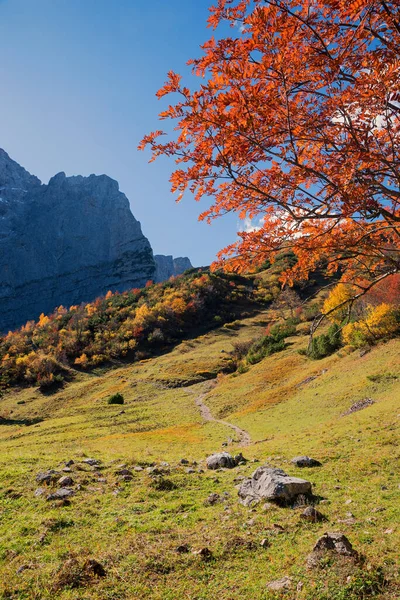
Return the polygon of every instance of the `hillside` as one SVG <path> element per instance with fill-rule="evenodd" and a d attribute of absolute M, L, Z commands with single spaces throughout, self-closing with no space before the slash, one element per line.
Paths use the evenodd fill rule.
<path fill-rule="evenodd" d="M 86 370 L 74 368 L 64 385 L 43 394 L 38 387 L 7 388 L 0 402 L 0 560 L 1 598 L 118 599 L 216 599 L 220 600 L 293 598 L 305 600 L 354 600 L 374 598 L 393 600 L 399 597 L 400 492 L 398 475 L 400 412 L 400 338 L 394 338 L 362 351 L 346 347 L 318 361 L 298 353 L 307 346 L 308 322 L 299 322 L 277 352 L 233 372 L 226 368 L 241 347 L 263 335 L 277 311 L 258 303 L 250 312 L 247 298 L 231 323 L 196 332 L 155 354 Z M 305 506 L 281 506 L 271 503 L 245 506 L 239 502 L 236 486 L 259 466 L 266 464 L 284 469 L 288 474 L 312 481 L 315 505 L 328 521 L 310 523 L 300 517 Z M 328 553 L 317 567 L 306 566 L 307 557 L 325 531 L 344 533 L 360 556 L 356 559 Z M 64 500 L 45 499 L 60 486 L 35 480 L 50 468 L 71 479 L 72 496 Z M 205 457 L 221 450 L 244 455 L 247 462 L 231 469 L 207 470 Z M 320 467 L 301 469 L 291 463 L 292 457 L 306 454 L 322 462 Z M 286 577 L 289 590 L 275 591 L 266 584 Z M 123 406 L 108 404 L 110 396 L 119 393 L 125 398 Z M 348 410 L 368 397 L 372 402 L 358 404 L 359 410 Z"/>

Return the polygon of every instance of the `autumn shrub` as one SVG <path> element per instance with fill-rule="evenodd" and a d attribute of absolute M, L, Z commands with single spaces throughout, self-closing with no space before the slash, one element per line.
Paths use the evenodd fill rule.
<path fill-rule="evenodd" d="M 336 323 L 342 323 L 347 316 L 349 311 L 349 303 L 354 295 L 354 290 L 352 286 L 341 283 L 340 282 L 330 293 L 323 304 L 322 313 L 328 316 L 330 320 Z"/>
<path fill-rule="evenodd" d="M 367 344 L 372 344 L 378 340 L 387 337 L 392 337 L 398 333 L 400 329 L 400 321 L 398 317 L 399 313 L 394 307 L 385 303 L 383 303 L 375 307 L 371 306 L 367 306 L 365 317 L 354 322 L 349 323 L 343 327 L 343 338 L 346 343 L 354 347 L 361 347 Z"/>
<path fill-rule="evenodd" d="M 108 398 L 107 403 L 110 405 L 120 405 L 124 404 L 124 398 L 122 394 L 118 393 L 114 394 Z"/>

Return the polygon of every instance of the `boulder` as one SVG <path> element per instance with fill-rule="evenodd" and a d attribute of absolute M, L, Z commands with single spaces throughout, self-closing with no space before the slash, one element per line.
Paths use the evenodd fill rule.
<path fill-rule="evenodd" d="M 319 461 L 309 457 L 310 456 L 297 456 L 299 457 L 294 457 L 291 461 L 291 463 L 300 468 L 307 468 L 312 467 L 321 466 L 321 463 Z"/>
<path fill-rule="evenodd" d="M 221 452 L 209 456 L 206 460 L 207 468 L 213 470 L 220 468 L 233 468 L 236 466 L 236 462 L 232 456 L 227 452 Z"/>
<path fill-rule="evenodd" d="M 263 499 L 287 504 L 295 501 L 299 495 L 310 496 L 312 492 L 312 486 L 309 481 L 288 475 L 283 470 L 266 466 L 262 466 L 257 469 L 250 478 L 244 480 L 240 487 L 238 494 L 241 499 L 250 502 L 249 499 L 257 501 Z"/>

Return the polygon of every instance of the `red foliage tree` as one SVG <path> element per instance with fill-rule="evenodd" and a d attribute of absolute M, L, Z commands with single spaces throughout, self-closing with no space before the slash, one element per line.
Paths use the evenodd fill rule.
<path fill-rule="evenodd" d="M 286 248 L 293 250 L 299 260 L 284 275 L 285 282 L 303 278 L 326 257 L 332 273 L 340 267 L 343 279 L 359 285 L 360 293 L 391 273 L 400 272 L 400 59 L 400 6 L 397 0 L 220 0 L 210 10 L 209 25 L 214 29 L 229 21 L 234 31 L 233 36 L 208 40 L 202 47 L 202 57 L 189 61 L 200 84 L 192 90 L 184 86 L 178 73 L 170 72 L 167 81 L 157 94 L 159 98 L 172 94 L 173 102 L 159 117 L 174 121 L 174 131 L 165 142 L 159 139 L 163 132 L 159 130 L 145 136 L 138 148 L 150 147 L 153 160 L 161 155 L 173 156 L 178 166 L 171 176 L 172 191 L 178 193 L 178 200 L 189 189 L 198 200 L 205 196 L 213 198 L 213 205 L 199 217 L 208 220 L 232 211 L 256 221 L 254 231 L 239 233 L 240 240 L 222 251 L 216 265 L 238 271 L 261 264 Z"/>

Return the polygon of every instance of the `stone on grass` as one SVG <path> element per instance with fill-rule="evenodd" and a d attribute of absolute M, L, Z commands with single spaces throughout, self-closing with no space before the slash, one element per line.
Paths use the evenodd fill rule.
<path fill-rule="evenodd" d="M 312 551 L 307 558 L 307 563 L 308 567 L 315 567 L 319 566 L 321 560 L 328 552 L 350 559 L 358 559 L 358 553 L 353 548 L 351 543 L 343 533 L 339 532 L 329 532 L 331 533 L 326 533 L 318 539 Z"/>
<path fill-rule="evenodd" d="M 321 466 L 321 464 L 318 460 L 311 458 L 308 456 L 296 456 L 298 457 L 294 457 L 291 461 L 294 465 L 300 468 L 308 468 L 312 467 Z"/>
<path fill-rule="evenodd" d="M 100 465 L 101 461 L 97 459 L 89 458 L 85 458 L 87 459 L 84 459 L 80 462 L 87 464 L 91 466 L 96 466 Z"/>
<path fill-rule="evenodd" d="M 62 488 L 67 487 L 68 487 L 74 484 L 74 482 L 72 478 L 68 476 L 62 476 L 58 481 L 58 483 Z"/>
<path fill-rule="evenodd" d="M 188 553 L 190 550 L 190 546 L 187 544 L 182 544 L 178 546 L 177 545 L 176 550 L 175 548 L 176 552 L 181 554 Z"/>
<path fill-rule="evenodd" d="M 94 559 L 87 559 L 83 565 L 83 570 L 87 575 L 91 576 L 102 577 L 106 576 L 106 572 L 104 567 L 101 563 Z"/>
<path fill-rule="evenodd" d="M 39 483 L 43 483 L 50 484 L 54 482 L 60 477 L 61 473 L 58 472 L 52 469 L 51 469 L 44 472 L 39 472 L 36 476 L 36 481 Z"/>
<path fill-rule="evenodd" d="M 288 504 L 293 502 L 300 496 L 310 496 L 312 492 L 312 486 L 310 482 L 296 477 L 292 477 L 286 474 L 283 470 L 266 466 L 257 468 L 250 478 L 244 480 L 240 487 L 238 494 L 241 499 L 249 503 L 253 500 L 258 501 L 262 499 L 273 501 L 279 503 Z"/>
<path fill-rule="evenodd" d="M 45 488 L 41 487 L 40 487 L 35 490 L 34 495 L 35 497 L 39 497 L 45 494 L 47 490 Z"/>
<path fill-rule="evenodd" d="M 292 580 L 290 577 L 286 576 L 282 578 L 277 580 L 271 581 L 271 582 L 267 584 L 267 588 L 272 591 L 274 591 L 289 590 L 292 586 Z"/>
<path fill-rule="evenodd" d="M 213 470 L 220 468 L 234 468 L 236 465 L 235 459 L 227 452 L 220 452 L 209 456 L 206 460 L 207 468 Z"/>
<path fill-rule="evenodd" d="M 53 493 L 48 496 L 47 496 L 46 500 L 48 501 L 57 500 L 63 500 L 68 498 L 74 495 L 74 491 L 70 489 L 66 488 L 60 488 Z"/>
<path fill-rule="evenodd" d="M 206 547 L 201 548 L 201 549 L 193 551 L 194 556 L 195 555 L 198 555 L 202 560 L 207 561 L 211 559 L 212 557 L 212 553 L 210 549 Z"/>
<path fill-rule="evenodd" d="M 320 512 L 313 507 L 309 506 L 300 514 L 300 518 L 306 521 L 315 523 L 318 522 L 326 521 L 327 520 L 325 516 Z"/>
<path fill-rule="evenodd" d="M 131 470 L 125 468 L 121 468 L 115 472 L 116 475 L 121 476 L 133 476 L 133 474 Z"/>

